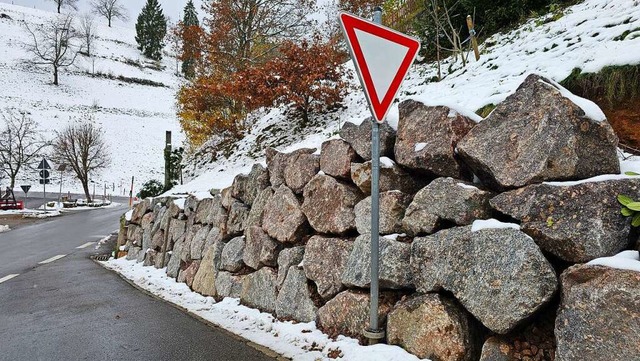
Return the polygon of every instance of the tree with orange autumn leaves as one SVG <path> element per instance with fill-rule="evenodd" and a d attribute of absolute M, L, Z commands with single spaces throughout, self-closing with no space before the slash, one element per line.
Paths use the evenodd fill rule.
<path fill-rule="evenodd" d="M 335 41 L 325 41 L 318 36 L 308 37 L 310 26 L 306 17 L 312 6 L 308 0 L 215 0 L 208 3 L 204 8 L 208 15 L 205 20 L 200 52 L 193 79 L 181 88 L 178 94 L 178 114 L 184 131 L 192 146 L 199 146 L 213 134 L 241 137 L 246 129 L 245 119 L 248 113 L 261 107 L 283 105 L 296 110 L 288 114 L 299 116 L 302 124 L 307 123 L 313 112 L 328 110 L 340 104 L 347 91 L 347 83 L 340 65 L 347 58 L 336 49 Z"/>

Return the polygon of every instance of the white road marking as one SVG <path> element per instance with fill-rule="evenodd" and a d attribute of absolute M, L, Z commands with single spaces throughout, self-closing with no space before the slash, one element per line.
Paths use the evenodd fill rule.
<path fill-rule="evenodd" d="M 81 249 L 86 248 L 96 243 L 94 242 L 88 242 L 80 246 L 76 247 L 76 249 Z"/>
<path fill-rule="evenodd" d="M 2 278 L 0 278 L 0 284 L 13 278 L 18 276 L 20 274 L 12 274 L 8 275 Z"/>
<path fill-rule="evenodd" d="M 48 259 L 38 263 L 39 264 L 45 264 L 53 262 L 62 258 L 66 256 L 67 255 L 59 255 L 52 257 Z"/>

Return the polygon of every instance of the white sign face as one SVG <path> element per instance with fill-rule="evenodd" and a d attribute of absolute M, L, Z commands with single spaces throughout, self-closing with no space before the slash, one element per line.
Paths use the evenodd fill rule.
<path fill-rule="evenodd" d="M 386 115 L 396 96 L 401 84 L 416 56 L 420 46 L 419 41 L 394 30 L 355 16 L 343 12 L 340 16 L 341 23 L 353 61 L 366 96 L 374 119 L 379 123 L 383 122 Z"/>

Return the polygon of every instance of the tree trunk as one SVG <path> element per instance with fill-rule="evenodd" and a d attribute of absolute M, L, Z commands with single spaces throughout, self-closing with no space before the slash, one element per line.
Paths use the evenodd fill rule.
<path fill-rule="evenodd" d="M 108 27 L 111 27 L 111 17 L 107 17 L 108 19 Z"/>
<path fill-rule="evenodd" d="M 58 2 L 57 11 L 59 15 L 61 12 L 61 2 Z"/>
<path fill-rule="evenodd" d="M 57 66 L 54 65 L 54 80 L 53 84 L 57 86 L 59 85 L 58 78 L 58 70 Z"/>
<path fill-rule="evenodd" d="M 86 180 L 81 180 L 82 185 L 85 196 L 87 200 L 87 203 L 91 203 L 92 201 L 90 192 L 88 186 L 88 181 Z"/>
<path fill-rule="evenodd" d="M 17 176 L 13 175 L 10 178 L 10 187 L 12 190 L 15 186 L 15 183 L 16 177 Z"/>

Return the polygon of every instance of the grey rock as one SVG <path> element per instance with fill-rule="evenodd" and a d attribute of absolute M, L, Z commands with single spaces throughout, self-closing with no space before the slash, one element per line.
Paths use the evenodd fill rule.
<path fill-rule="evenodd" d="M 169 237 L 168 242 L 169 246 L 168 249 L 172 249 L 174 244 L 180 239 L 185 237 L 187 226 L 187 222 L 183 220 L 172 219 L 169 224 Z"/>
<path fill-rule="evenodd" d="M 361 122 L 360 125 L 356 125 L 350 122 L 345 122 L 340 131 L 340 137 L 350 144 L 359 156 L 366 160 L 371 160 L 371 121 L 368 119 Z M 396 141 L 396 131 L 386 123 L 384 123 L 379 126 L 380 142 L 380 156 L 393 157 L 394 149 L 394 145 Z"/>
<path fill-rule="evenodd" d="M 154 219 L 154 213 L 148 213 L 143 216 L 141 223 L 141 227 L 143 231 L 142 247 L 145 251 L 151 247 L 151 238 L 152 230 Z"/>
<path fill-rule="evenodd" d="M 262 228 L 266 231 L 268 235 L 284 243 L 295 243 L 300 241 L 307 232 L 308 228 L 308 223 L 299 201 L 291 190 L 282 184 L 270 198 L 265 206 Z"/>
<path fill-rule="evenodd" d="M 191 195 L 185 199 L 183 212 L 186 217 L 189 218 L 193 217 L 197 209 L 197 208 L 199 201 L 195 196 Z"/>
<path fill-rule="evenodd" d="M 315 320 L 317 311 L 318 310 L 312 299 L 312 295 L 308 286 L 304 271 L 295 266 L 291 266 L 287 273 L 286 278 L 278 294 L 276 305 L 276 314 L 278 318 L 295 320 L 301 322 L 311 322 Z"/>
<path fill-rule="evenodd" d="M 427 294 L 425 295 L 415 295 L 399 302 L 388 315 L 387 326 L 387 340 L 389 344 L 399 346 L 421 359 L 428 359 L 446 361 L 468 361 L 477 360 L 478 354 L 477 339 L 477 332 L 471 316 L 455 302 L 439 294 Z"/>
<path fill-rule="evenodd" d="M 405 194 L 399 191 L 388 191 L 380 194 L 379 203 L 379 230 L 380 234 L 402 233 L 402 222 L 405 212 L 411 201 L 411 196 Z M 371 233 L 371 195 L 361 201 L 355 206 L 356 224 L 356 228 L 360 234 Z"/>
<path fill-rule="evenodd" d="M 175 279 L 178 275 L 182 263 L 180 255 L 184 246 L 185 240 L 183 238 L 176 242 L 171 252 L 171 256 L 168 263 L 167 268 L 167 275 L 170 277 Z"/>
<path fill-rule="evenodd" d="M 442 177 L 469 178 L 470 172 L 458 161 L 455 151 L 457 143 L 476 125 L 474 121 L 445 106 L 427 106 L 417 101 L 407 100 L 399 104 L 399 119 L 397 137 L 395 145 L 395 158 L 398 164 L 431 176 Z"/>
<path fill-rule="evenodd" d="M 246 228 L 249 228 L 253 226 L 262 226 L 264 212 L 266 205 L 274 192 L 272 188 L 266 188 L 262 190 L 254 201 L 249 212 L 249 214 L 245 223 Z"/>
<path fill-rule="evenodd" d="M 157 254 L 158 254 L 156 251 L 149 249 L 145 252 L 143 263 L 143 266 L 147 267 L 151 266 L 155 266 Z"/>
<path fill-rule="evenodd" d="M 208 247 L 204 253 L 204 257 L 196 274 L 192 286 L 194 291 L 207 296 L 217 297 L 216 287 L 215 283 L 219 268 L 224 247 L 224 243 L 219 241 Z"/>
<path fill-rule="evenodd" d="M 411 251 L 411 244 L 401 242 L 382 237 L 379 238 L 379 285 L 381 289 L 401 289 L 413 287 L 410 263 Z M 359 236 L 356 240 L 346 266 L 342 275 L 342 283 L 348 287 L 352 287 L 369 288 L 371 281 L 370 274 L 371 237 L 368 233 Z"/>
<path fill-rule="evenodd" d="M 640 355 L 640 344 L 637 337 L 640 332 L 640 272 L 589 265 L 582 265 L 569 268 L 561 275 L 562 295 L 555 325 L 555 334 L 557 342 L 556 359 L 562 361 L 595 360 L 637 360 Z M 628 260 L 635 263 L 640 266 L 640 262 Z"/>
<path fill-rule="evenodd" d="M 256 270 L 265 265 L 273 267 L 277 265 L 278 254 L 282 248 L 282 244 L 273 239 L 260 227 L 251 227 L 245 232 L 246 238 L 243 259 L 246 265 Z"/>
<path fill-rule="evenodd" d="M 185 240 L 184 245 L 181 252 L 179 256 L 183 262 L 190 263 L 193 259 L 191 253 L 191 244 L 194 239 L 203 226 L 200 224 L 192 224 L 187 226 L 187 230 L 185 234 Z"/>
<path fill-rule="evenodd" d="M 247 181 L 245 185 L 244 198 L 243 200 L 247 205 L 252 206 L 254 202 L 260 193 L 266 188 L 270 186 L 269 175 L 268 170 L 260 164 L 254 164 L 251 171 L 247 177 Z"/>
<path fill-rule="evenodd" d="M 203 249 L 206 241 L 211 229 L 210 226 L 201 226 L 198 230 L 191 241 L 190 246 L 190 254 L 192 259 L 197 260 L 202 258 Z"/>
<path fill-rule="evenodd" d="M 244 236 L 234 238 L 227 243 L 224 247 L 221 258 L 221 262 L 220 269 L 232 272 L 236 272 L 242 269 L 244 265 L 243 259 L 243 255 L 245 246 L 245 240 Z"/>
<path fill-rule="evenodd" d="M 351 163 L 359 161 L 359 157 L 353 148 L 345 141 L 341 139 L 333 139 L 324 142 L 322 145 L 320 159 L 320 170 L 326 174 L 333 177 L 348 180 L 350 181 Z"/>
<path fill-rule="evenodd" d="M 280 289 L 286 278 L 287 273 L 290 267 L 299 265 L 303 261 L 303 257 L 305 252 L 305 246 L 298 246 L 296 247 L 284 249 L 279 253 L 277 262 L 278 266 L 277 288 Z"/>
<path fill-rule="evenodd" d="M 231 188 L 231 196 L 241 202 L 246 202 L 246 198 L 245 195 L 247 187 L 248 179 L 248 175 L 242 174 L 237 174 L 234 178 Z"/>
<path fill-rule="evenodd" d="M 240 235 L 244 232 L 245 228 L 246 221 L 250 212 L 250 208 L 246 205 L 237 201 L 232 204 L 228 214 L 228 218 L 226 226 L 226 232 L 229 237 L 232 237 Z"/>
<path fill-rule="evenodd" d="M 277 296 L 276 283 L 277 275 L 275 270 L 267 267 L 264 267 L 259 270 L 246 276 L 243 280 L 242 287 L 242 291 L 240 297 L 241 304 L 249 307 L 256 308 L 264 312 L 275 313 Z"/>
<path fill-rule="evenodd" d="M 221 196 L 216 196 L 214 197 L 201 200 L 198 206 L 195 218 L 195 222 L 216 227 L 223 232 L 226 230 L 226 225 L 228 217 L 227 210 L 223 207 Z"/>
<path fill-rule="evenodd" d="M 131 242 L 134 246 L 142 247 L 143 236 L 144 232 L 142 227 L 133 223 L 128 225 L 127 232 L 127 240 Z"/>
<path fill-rule="evenodd" d="M 140 247 L 130 247 L 128 251 L 126 259 L 129 260 L 137 260 L 139 254 L 142 250 L 142 248 Z"/>
<path fill-rule="evenodd" d="M 133 207 L 133 210 L 130 222 L 139 225 L 141 224 L 143 216 L 147 213 L 151 211 L 151 199 L 147 198 L 146 198 L 139 203 Z"/>
<path fill-rule="evenodd" d="M 231 186 L 221 190 L 220 194 L 221 198 L 221 202 L 223 206 L 226 210 L 229 210 L 234 202 L 239 201 L 239 200 L 233 197 L 232 194 L 232 188 Z"/>
<path fill-rule="evenodd" d="M 636 199 L 640 198 L 640 179 L 626 179 L 584 183 L 571 186 L 534 185 L 501 194 L 491 200 L 490 204 L 499 211 L 521 221 L 523 231 L 530 235 L 542 249 L 562 259 L 572 262 L 585 262 L 595 258 L 613 255 L 626 248 L 630 241 L 630 219 L 621 215 L 617 195 L 624 194 Z"/>
<path fill-rule="evenodd" d="M 516 353 L 515 349 L 509 344 L 504 340 L 498 337 L 489 337 L 485 342 L 482 348 L 481 356 L 479 361 L 508 361 L 517 360 Z"/>
<path fill-rule="evenodd" d="M 472 224 L 474 220 L 491 218 L 492 212 L 489 201 L 495 194 L 489 191 L 482 190 L 469 183 L 446 177 L 448 178 L 437 178 L 417 193 L 407 209 L 402 224 L 406 233 L 413 235 L 433 233 L 443 221 L 449 222 L 458 225 L 467 225 Z"/>
<path fill-rule="evenodd" d="M 444 230 L 423 238 L 415 238 L 412 244 L 411 255 L 411 266 L 413 273 L 413 280 L 419 292 L 429 292 L 443 289 L 452 292 L 465 308 L 487 327 L 496 333 L 505 334 L 532 315 L 551 300 L 557 287 L 557 280 L 554 270 L 530 237 L 517 229 L 487 229 L 471 232 L 471 225 Z"/>
<path fill-rule="evenodd" d="M 612 128 L 606 120 L 600 122 L 590 119 L 580 107 L 564 96 L 552 82 L 542 77 L 533 74 L 528 76 L 516 91 L 496 107 L 493 112 L 466 135 L 458 145 L 459 154 L 464 161 L 485 184 L 497 190 L 509 189 L 549 180 L 568 180 L 583 179 L 602 174 L 616 174 L 620 172 L 617 150 L 618 140 Z"/>
<path fill-rule="evenodd" d="M 284 172 L 285 183 L 295 194 L 301 194 L 305 186 L 320 170 L 320 158 L 318 155 L 305 153 L 296 153 L 289 156 Z"/>
<path fill-rule="evenodd" d="M 216 277 L 215 285 L 218 297 L 222 299 L 227 297 L 234 298 L 240 298 L 242 291 L 243 280 L 247 276 L 234 275 L 229 272 L 223 271 L 219 271 Z"/>
<path fill-rule="evenodd" d="M 379 191 L 384 192 L 394 190 L 398 190 L 406 194 L 413 195 L 426 184 L 426 179 L 422 177 L 414 176 L 398 166 L 395 162 L 391 167 L 380 165 Z M 371 194 L 371 173 L 372 163 L 369 161 L 365 163 L 351 163 L 351 178 L 353 182 L 363 193 L 367 195 Z"/>
<path fill-rule="evenodd" d="M 303 265 L 307 278 L 315 282 L 317 286 L 317 291 L 324 300 L 330 299 L 341 291 L 344 287 L 342 284 L 341 278 L 352 250 L 354 241 L 336 238 L 329 238 L 318 236 L 312 236 L 308 242 L 303 256 L 304 261 Z"/>
<path fill-rule="evenodd" d="M 308 183 L 304 190 L 304 200 L 302 208 L 311 226 L 317 231 L 321 233 L 336 234 L 344 234 L 349 232 L 355 230 L 355 217 L 354 206 L 365 197 L 357 188 L 352 185 L 340 182 L 330 176 L 322 175 L 317 175 Z"/>

